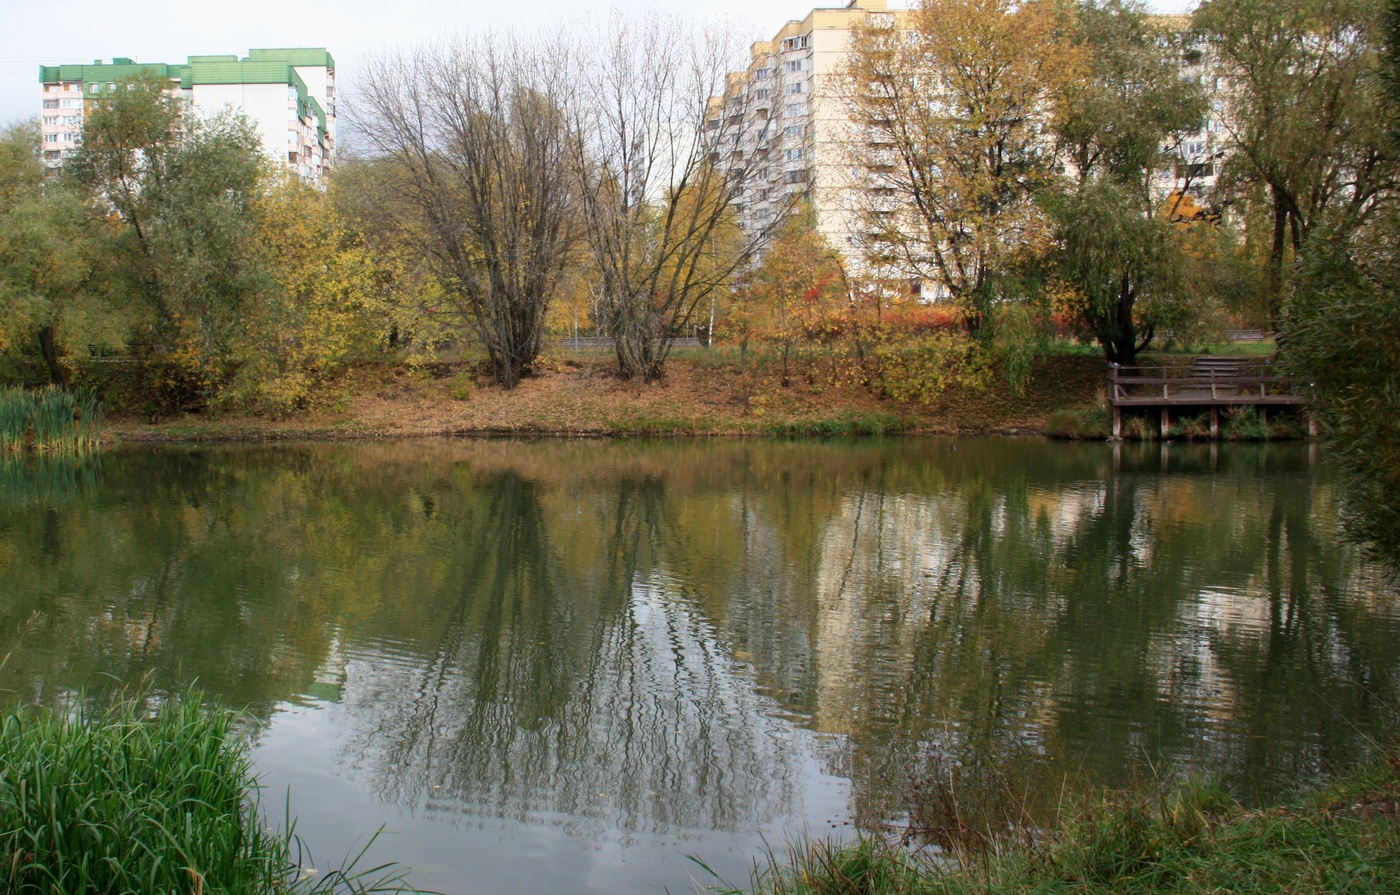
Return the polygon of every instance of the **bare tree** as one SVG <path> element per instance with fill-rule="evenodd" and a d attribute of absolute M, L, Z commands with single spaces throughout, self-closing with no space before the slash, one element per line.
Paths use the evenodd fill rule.
<path fill-rule="evenodd" d="M 494 35 L 458 40 L 372 61 L 360 86 L 356 122 L 369 146 L 392 161 L 393 183 L 413 218 L 401 222 L 404 232 L 419 241 L 449 306 L 487 351 L 498 383 L 509 389 L 530 371 L 542 344 L 547 303 L 567 261 L 575 235 L 575 193 L 571 162 L 577 146 L 568 119 L 566 56 L 549 43 L 527 47 L 517 39 Z"/>
<path fill-rule="evenodd" d="M 600 282 L 600 322 L 614 340 L 621 375 L 650 381 L 660 377 L 673 339 L 685 332 L 698 308 L 723 287 L 767 234 L 767 228 L 745 232 L 738 228 L 736 202 L 756 162 L 741 150 L 748 94 L 739 86 L 729 90 L 727 73 L 742 56 L 720 33 L 654 17 L 633 23 L 614 16 L 606 32 L 590 34 L 590 58 L 581 65 L 576 125 L 583 139 L 575 145 L 574 166 L 587 241 Z"/>

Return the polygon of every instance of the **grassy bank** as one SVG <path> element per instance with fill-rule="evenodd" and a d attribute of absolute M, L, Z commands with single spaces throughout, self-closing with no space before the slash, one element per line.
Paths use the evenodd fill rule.
<path fill-rule="evenodd" d="M 756 875 L 750 891 L 767 895 L 915 895 L 989 893 L 996 895 L 1130 895 L 1134 893 L 1375 893 L 1400 891 L 1400 759 L 1392 758 L 1357 771 L 1295 803 L 1261 810 L 1244 808 L 1215 787 L 1189 785 L 1103 797 L 1066 810 L 1052 830 L 989 842 L 959 829 L 957 824 L 930 833 L 944 844 L 941 852 L 915 851 L 872 837 L 839 847 L 816 841 L 800 846 Z"/>
<path fill-rule="evenodd" d="M 142 699 L 121 699 L 102 709 L 81 708 L 64 714 L 29 707 L 0 721 L 0 891 L 20 895 L 88 895 L 92 893 L 206 893 L 327 895 L 338 892 L 406 891 L 399 878 L 379 867 L 361 875 L 343 871 L 308 877 L 295 859 L 301 853 L 293 833 L 269 829 L 257 813 L 256 788 L 245 743 L 236 733 L 234 714 L 201 706 L 196 698 L 150 702 Z"/>

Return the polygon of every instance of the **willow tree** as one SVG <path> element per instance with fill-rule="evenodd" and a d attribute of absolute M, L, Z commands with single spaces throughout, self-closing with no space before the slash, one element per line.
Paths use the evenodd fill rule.
<path fill-rule="evenodd" d="M 405 238 L 416 240 L 441 288 L 445 307 L 487 352 L 498 384 L 511 389 L 532 369 L 544 339 L 547 304 L 569 258 L 576 232 L 576 189 L 571 166 L 577 141 L 566 113 L 569 80 L 564 55 L 551 45 L 528 47 L 517 40 L 496 35 L 458 40 L 371 61 L 359 89 L 356 122 L 372 149 L 390 162 L 384 170 L 399 201 L 389 206 L 409 212 L 401 224 Z"/>
<path fill-rule="evenodd" d="M 1387 120 L 1377 112 L 1382 108 L 1379 47 L 1384 0 L 1206 0 L 1195 13 L 1193 26 L 1207 38 L 1226 98 L 1227 161 L 1220 181 L 1225 197 L 1246 207 L 1258 207 L 1269 226 L 1265 281 L 1271 317 L 1278 323 L 1285 286 L 1285 262 L 1302 256 L 1316 226 L 1326 219 L 1333 230 L 1343 218 L 1352 226 L 1363 226 L 1397 188 L 1391 148 L 1386 145 Z"/>
<path fill-rule="evenodd" d="M 0 130 L 0 351 L 11 355 L 39 351 L 52 383 L 65 385 L 69 375 L 61 360 L 63 354 L 93 344 L 121 343 L 128 319 L 101 288 L 104 239 L 111 228 L 91 214 L 68 180 L 51 177 L 40 160 L 40 135 L 38 126 L 24 122 Z"/>
<path fill-rule="evenodd" d="M 723 35 L 656 17 L 632 23 L 614 16 L 607 30 L 588 35 L 589 54 L 581 60 L 575 118 L 579 137 L 572 165 L 580 186 L 579 205 L 600 295 L 598 322 L 613 339 L 621 376 L 646 380 L 659 379 L 674 339 L 688 331 L 696 314 L 717 292 L 727 289 L 735 273 L 767 235 L 765 231 L 740 232 L 734 205 L 757 163 L 734 152 L 746 120 L 745 95 L 727 91 L 727 73 L 742 57 Z"/>
<path fill-rule="evenodd" d="M 1155 184 L 1172 163 L 1168 151 L 1200 128 L 1206 105 L 1199 85 L 1180 76 L 1178 37 L 1157 27 L 1139 5 L 1111 0 L 1087 0 L 1077 10 L 1078 37 L 1088 59 L 1083 75 L 1064 84 L 1054 131 L 1068 174 L 1042 197 L 1057 235 L 1051 264 L 1074 298 L 1069 303 L 1082 330 L 1102 347 L 1109 361 L 1131 365 L 1159 327 L 1181 329 L 1194 309 L 1186 291 L 1185 229 L 1171 223 L 1170 209 L 1162 209 Z"/>
<path fill-rule="evenodd" d="M 855 192 L 866 256 L 878 266 L 894 266 L 906 275 L 932 282 L 945 297 L 958 303 L 969 331 L 976 332 L 1003 295 L 1002 275 L 1018 260 L 1039 251 L 1048 237 L 1047 225 L 1033 195 L 1052 176 L 1053 147 L 1045 132 L 1061 85 L 1078 72 L 1080 55 L 1067 33 L 1071 23 L 1063 4 L 1049 0 L 928 0 L 908 18 L 908 29 L 893 19 L 874 20 L 854 30 L 845 84 L 855 164 L 862 169 Z"/>

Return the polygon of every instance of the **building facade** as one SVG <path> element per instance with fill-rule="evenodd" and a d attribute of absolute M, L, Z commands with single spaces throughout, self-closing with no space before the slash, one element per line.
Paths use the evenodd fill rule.
<path fill-rule="evenodd" d="M 197 115 L 210 116 L 230 107 L 244 115 L 260 138 L 264 152 L 306 180 L 319 180 L 334 164 L 336 106 L 335 61 L 324 48 L 251 49 L 248 56 L 189 56 L 185 64 L 141 63 L 121 57 L 84 64 L 40 66 L 42 151 L 45 163 L 57 167 L 79 147 L 87 102 L 115 89 L 119 82 L 138 77 L 158 77 L 170 81 L 172 91 L 183 95 Z"/>
<path fill-rule="evenodd" d="M 819 231 L 856 268 L 864 263 L 862 247 L 871 235 L 858 232 L 871 214 L 870 179 L 862 168 L 879 167 L 882 148 L 857 132 L 849 116 L 843 71 L 849 58 L 853 29 L 867 23 L 899 29 L 912 28 L 912 0 L 847 0 L 842 7 L 812 9 L 803 19 L 788 21 L 771 40 L 752 44 L 750 67 L 730 75 L 725 98 L 712 100 L 707 127 L 723 129 L 732 145 L 718 157 L 747 172 L 738 208 L 740 225 L 752 233 L 769 226 L 802 193 L 812 202 Z M 1201 82 L 1212 102 L 1203 130 L 1163 149 L 1176 160 L 1157 180 L 1158 199 L 1183 196 L 1183 207 L 1201 208 L 1225 156 L 1224 92 L 1206 42 L 1191 36 L 1188 16 L 1155 16 L 1163 37 L 1181 50 L 1182 76 Z"/>

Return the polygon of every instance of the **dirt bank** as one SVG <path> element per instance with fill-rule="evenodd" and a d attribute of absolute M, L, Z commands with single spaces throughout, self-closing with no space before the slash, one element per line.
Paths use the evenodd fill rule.
<path fill-rule="evenodd" d="M 842 380 L 820 360 L 791 366 L 786 387 L 776 361 L 741 366 L 732 356 L 697 351 L 673 358 L 662 381 L 648 384 L 618 380 L 606 352 L 562 354 L 547 358 L 537 373 L 506 392 L 473 372 L 447 363 L 420 370 L 398 365 L 359 368 L 337 383 L 326 406 L 294 417 L 278 419 L 243 414 L 191 414 L 155 423 L 133 417 L 114 417 L 108 426 L 117 440 L 134 442 L 384 438 L 443 435 L 536 435 L 575 436 L 700 435 L 738 436 L 878 430 L 948 434 L 1041 432 L 1052 411 L 1094 404 L 1101 397 L 1103 364 L 1094 357 L 1052 357 L 1040 362 L 1024 395 L 1013 395 L 999 379 L 984 388 L 951 388 L 933 402 L 915 405 L 883 399 L 875 388 Z"/>

